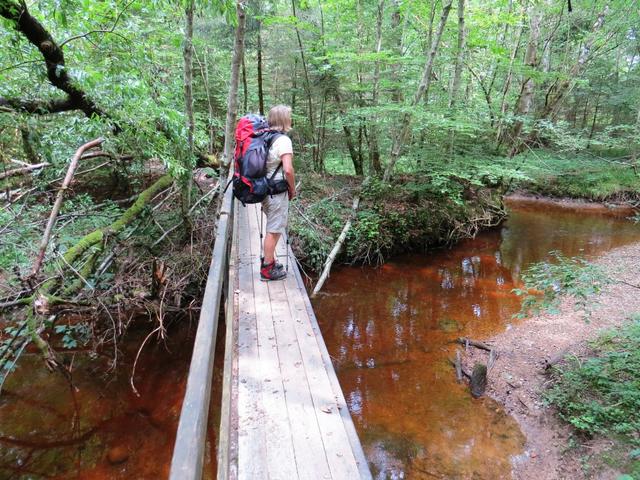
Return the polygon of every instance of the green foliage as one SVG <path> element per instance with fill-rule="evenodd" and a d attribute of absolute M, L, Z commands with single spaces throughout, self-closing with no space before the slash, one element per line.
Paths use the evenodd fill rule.
<path fill-rule="evenodd" d="M 0 211 L 0 224 L 4 232 L 0 236 L 0 270 L 10 271 L 14 268 L 25 270 L 34 260 L 51 207 L 39 204 L 33 206 L 27 210 L 14 208 L 8 208 Z M 114 221 L 122 212 L 121 208 L 113 202 L 107 202 L 101 205 L 98 212 L 96 202 L 87 194 L 80 194 L 64 203 L 56 224 L 54 240 L 50 242 L 48 253 L 56 255 L 65 251 L 74 244 L 88 232 L 108 225 Z"/>
<path fill-rule="evenodd" d="M 6 326 L 3 330 L 0 342 L 0 392 L 5 380 L 15 369 L 20 354 L 26 347 L 29 342 L 29 332 L 26 326 L 26 320 L 19 324 Z"/>
<path fill-rule="evenodd" d="M 635 315 L 631 322 L 624 327 L 606 332 L 592 344 L 593 351 L 588 358 L 567 357 L 567 364 L 555 368 L 554 385 L 545 395 L 547 401 L 558 408 L 561 417 L 582 433 L 590 435 L 602 435 L 613 440 L 615 444 L 607 458 L 616 467 L 634 478 L 640 473 L 640 438 L 636 435 L 640 430 L 640 315 Z"/>
<path fill-rule="evenodd" d="M 623 158 L 601 156 L 594 154 L 564 154 L 551 151 L 539 150 L 523 154 L 505 162 L 518 169 L 525 177 L 514 177 L 513 187 L 523 187 L 543 194 L 555 196 L 563 196 L 601 201 L 612 199 L 636 198 L 640 197 L 640 177 L 636 174 L 630 161 Z"/>
<path fill-rule="evenodd" d="M 62 344 L 64 349 L 73 349 L 87 344 L 91 339 L 91 330 L 88 324 L 81 323 L 71 325 L 67 324 L 55 326 L 54 330 L 56 334 L 61 335 Z"/>
<path fill-rule="evenodd" d="M 602 288 L 612 281 L 601 268 L 588 262 L 581 258 L 567 258 L 555 250 L 549 253 L 552 258 L 551 262 L 541 262 L 530 265 L 522 275 L 522 279 L 526 288 L 512 290 L 518 295 L 523 296 L 521 311 L 517 316 L 522 317 L 531 314 L 536 314 L 543 310 L 552 313 L 557 313 L 560 302 L 563 296 L 571 296 L 575 302 L 575 307 L 589 313 L 589 303 L 593 300 L 592 297 L 600 292 Z"/>

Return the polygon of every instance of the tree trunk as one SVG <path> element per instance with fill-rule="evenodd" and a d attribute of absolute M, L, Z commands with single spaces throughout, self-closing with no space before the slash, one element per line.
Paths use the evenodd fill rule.
<path fill-rule="evenodd" d="M 291 96 L 291 105 L 292 111 L 295 111 L 296 102 L 297 84 L 297 73 L 298 59 L 296 56 L 294 59 L 293 73 L 292 77 Z"/>
<path fill-rule="evenodd" d="M 193 168 L 194 139 L 195 129 L 195 124 L 193 106 L 193 23 L 195 4 L 195 0 L 189 0 L 185 9 L 185 35 L 183 52 L 184 70 L 184 88 L 187 135 L 188 155 L 183 165 L 187 174 L 183 176 L 180 182 L 181 196 L 181 211 L 188 234 L 191 232 L 192 224 L 188 211 L 191 203 L 191 193 L 192 181 L 191 172 Z"/>
<path fill-rule="evenodd" d="M 486 89 L 489 95 L 491 95 L 497 77 L 498 67 L 498 63 L 497 61 L 492 64 L 490 69 L 490 73 L 486 76 L 490 79 Z M 510 24 L 509 22 L 505 22 L 504 29 L 498 34 L 497 39 L 497 44 L 506 47 L 506 41 L 509 30 Z M 513 0 L 509 0 L 508 5 L 507 11 L 508 15 L 511 15 L 513 8 Z"/>
<path fill-rule="evenodd" d="M 311 88 L 308 69 L 304 53 L 304 49 L 300 33 L 296 23 L 295 30 L 297 40 L 300 51 L 300 57 L 302 62 L 304 74 L 304 84 L 307 101 L 308 112 L 309 120 L 312 136 L 315 140 L 316 136 L 316 132 Z M 314 166 L 314 170 L 317 172 L 321 171 L 321 165 L 319 164 L 317 144 L 312 146 L 312 158 Z M 293 17 L 297 19 L 297 14 L 295 0 L 291 0 L 292 11 Z"/>
<path fill-rule="evenodd" d="M 248 88 L 246 70 L 246 66 L 245 57 L 243 54 L 242 61 L 242 71 L 243 93 L 243 110 L 245 113 L 248 112 Z"/>
<path fill-rule="evenodd" d="M 511 87 L 514 63 L 520 49 L 520 44 L 524 28 L 524 18 L 519 27 L 510 57 L 509 64 L 503 87 L 500 108 L 500 112 L 496 132 L 496 140 L 498 147 L 503 140 L 503 133 L 504 117 L 505 117 L 508 105 L 507 100 L 507 96 Z"/>
<path fill-rule="evenodd" d="M 370 175 L 373 174 L 377 176 L 382 172 L 378 139 L 378 116 L 374 112 L 369 123 L 369 149 Z M 379 56 L 382 45 L 382 28 L 385 0 L 380 0 L 377 8 L 376 31 L 376 40 L 375 53 Z M 372 100 L 371 105 L 374 110 L 378 107 L 380 68 L 380 59 L 376 57 L 373 77 L 372 92 Z"/>
<path fill-rule="evenodd" d="M 424 96 L 428 95 L 429 88 L 431 83 L 434 61 L 439 48 L 441 39 L 451 7 L 453 0 L 445 0 L 437 32 L 435 37 L 432 42 L 431 48 L 427 59 L 425 65 L 421 81 L 415 94 L 411 105 L 415 107 Z M 403 115 L 398 132 L 394 141 L 389 162 L 385 170 L 383 181 L 388 182 L 393 171 L 395 164 L 408 137 L 412 115 L 409 112 Z"/>
<path fill-rule="evenodd" d="M 451 85 L 449 103 L 449 109 L 453 108 L 457 100 L 457 98 L 460 87 L 461 76 L 466 42 L 466 33 L 464 19 L 464 4 L 465 0 L 458 0 L 458 27 L 457 50 L 456 62 L 455 65 L 453 79 Z"/>
<path fill-rule="evenodd" d="M 397 58 L 401 58 L 403 54 L 403 42 L 404 30 L 401 25 L 402 21 L 402 17 L 400 9 L 401 2 L 398 0 L 393 0 L 394 7 L 391 18 L 392 51 Z M 392 99 L 394 103 L 399 103 L 403 102 L 404 98 L 401 85 L 400 86 L 401 78 L 401 63 L 394 63 L 391 67 Z"/>
<path fill-rule="evenodd" d="M 520 137 L 524 123 L 523 117 L 527 116 L 531 109 L 533 104 L 535 86 L 535 82 L 531 76 L 526 76 L 522 84 L 521 91 L 515 110 L 515 114 L 517 118 L 511 132 L 511 149 L 510 156 L 513 156 L 520 151 L 521 141 Z M 541 13 L 536 9 L 531 16 L 529 38 L 525 55 L 524 64 L 534 70 L 538 64 L 537 53 L 538 45 L 540 34 L 540 27 Z"/>
<path fill-rule="evenodd" d="M 343 130 L 347 146 L 354 168 L 356 175 L 364 175 L 362 162 L 359 159 L 357 151 L 355 147 L 351 128 L 345 124 L 343 120 Z M 334 95 L 338 109 L 342 117 L 344 119 L 347 114 L 342 98 L 337 85 L 336 84 Z"/>
<path fill-rule="evenodd" d="M 237 0 L 236 4 L 237 22 L 235 37 L 231 74 L 228 98 L 225 131 L 225 138 L 223 158 L 220 170 L 220 179 L 221 185 L 226 181 L 228 169 L 233 156 L 233 151 L 236 119 L 237 115 L 237 98 L 239 78 L 239 72 L 241 65 L 244 52 L 245 18 L 244 3 L 242 0 Z"/>
<path fill-rule="evenodd" d="M 26 124 L 20 128 L 20 130 L 24 152 L 25 156 L 30 163 L 35 164 L 39 162 L 39 157 L 34 146 L 34 139 L 32 133 L 30 129 Z"/>
<path fill-rule="evenodd" d="M 596 103 L 595 107 L 592 121 L 588 138 L 587 149 L 590 147 L 590 143 L 593 137 L 597 120 L 598 113 L 600 104 L 600 98 L 601 92 L 599 92 L 596 98 Z"/>
<path fill-rule="evenodd" d="M 593 25 L 591 33 L 583 44 L 576 63 L 573 65 L 565 79 L 559 82 L 555 90 L 555 95 L 548 102 L 540 116 L 542 118 L 552 118 L 557 112 L 557 110 L 565 96 L 570 89 L 576 79 L 580 77 L 584 70 L 586 64 L 590 57 L 594 45 L 597 39 L 598 33 L 603 27 L 606 15 L 609 13 L 609 8 L 606 4 L 604 8 Z"/>
<path fill-rule="evenodd" d="M 194 0 L 190 0 L 187 4 L 185 11 L 185 25 L 186 23 L 183 54 L 184 66 L 184 87 L 187 139 L 189 151 L 191 155 L 194 150 L 194 135 L 195 127 L 193 105 L 193 63 L 192 59 L 193 49 L 193 28 L 194 6 Z"/>
<path fill-rule="evenodd" d="M 259 111 L 261 115 L 265 115 L 264 101 L 263 84 L 262 57 L 261 25 L 261 22 L 258 22 L 257 50 L 257 70 L 258 92 Z M 294 73 L 295 76 L 295 70 Z M 293 104 L 292 107 L 293 110 Z"/>
<path fill-rule="evenodd" d="M 204 51 L 203 66 L 203 76 L 205 84 L 205 90 L 207 95 L 208 111 L 208 127 L 209 131 L 208 154 L 213 156 L 215 141 L 216 129 L 213 122 L 214 118 L 214 108 L 211 95 L 209 86 L 208 63 L 208 59 L 209 51 L 206 47 Z"/>

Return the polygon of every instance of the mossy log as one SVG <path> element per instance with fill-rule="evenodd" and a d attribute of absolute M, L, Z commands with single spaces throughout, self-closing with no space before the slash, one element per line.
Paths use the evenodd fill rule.
<path fill-rule="evenodd" d="M 85 235 L 80 241 L 66 252 L 63 257 L 70 266 L 91 248 L 95 246 L 95 251 L 90 256 L 78 273 L 86 280 L 92 273 L 102 249 L 102 243 L 109 236 L 118 234 L 128 225 L 138 217 L 145 207 L 157 193 L 172 184 L 173 178 L 169 175 L 165 175 L 140 194 L 132 206 L 124 212 L 120 218 L 110 225 Z M 20 303 L 30 306 L 26 311 L 28 332 L 32 342 L 36 345 L 42 354 L 48 367 L 52 369 L 62 367 L 54 352 L 49 345 L 40 335 L 43 316 L 50 314 L 50 307 L 57 304 L 67 303 L 64 299 L 50 294 L 56 284 L 56 280 L 52 279 L 42 285 L 32 296 L 20 299 Z M 67 296 L 73 294 L 84 285 L 83 279 L 78 279 L 63 290 L 63 295 Z"/>
<path fill-rule="evenodd" d="M 158 192 L 170 186 L 174 179 L 169 175 L 165 175 L 159 179 L 147 189 L 141 192 L 134 204 L 126 210 L 120 218 L 110 225 L 94 231 L 86 235 L 65 253 L 63 257 L 66 262 L 71 264 L 83 255 L 92 246 L 101 244 L 106 237 L 118 234 L 138 216 L 142 212 L 144 208 Z"/>

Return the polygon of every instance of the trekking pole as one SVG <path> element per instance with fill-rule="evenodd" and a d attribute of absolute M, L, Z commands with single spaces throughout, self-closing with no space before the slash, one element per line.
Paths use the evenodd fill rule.
<path fill-rule="evenodd" d="M 263 246 L 263 208 L 261 203 L 260 212 L 260 233 L 259 231 L 260 239 L 260 265 L 261 269 L 264 263 Z"/>
<path fill-rule="evenodd" d="M 289 270 L 289 261 L 290 251 L 289 230 L 289 223 L 287 220 L 287 225 L 285 230 L 286 244 L 286 271 L 288 274 Z"/>

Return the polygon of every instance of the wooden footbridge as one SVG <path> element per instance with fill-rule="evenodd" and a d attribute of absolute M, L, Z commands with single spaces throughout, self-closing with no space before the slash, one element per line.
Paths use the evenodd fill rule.
<path fill-rule="evenodd" d="M 170 480 L 193 480 L 201 478 L 205 453 L 217 456 L 217 479 L 328 479 L 341 480 L 370 479 L 371 475 L 292 252 L 281 241 L 277 252 L 283 264 L 288 255 L 289 273 L 286 280 L 266 283 L 259 280 L 260 245 L 259 230 L 261 212 L 259 206 L 235 205 L 230 189 L 225 195 L 208 278 L 171 465 Z M 221 419 L 217 451 L 207 452 L 207 425 L 216 334 L 222 291 L 226 292 L 226 336 Z"/>

